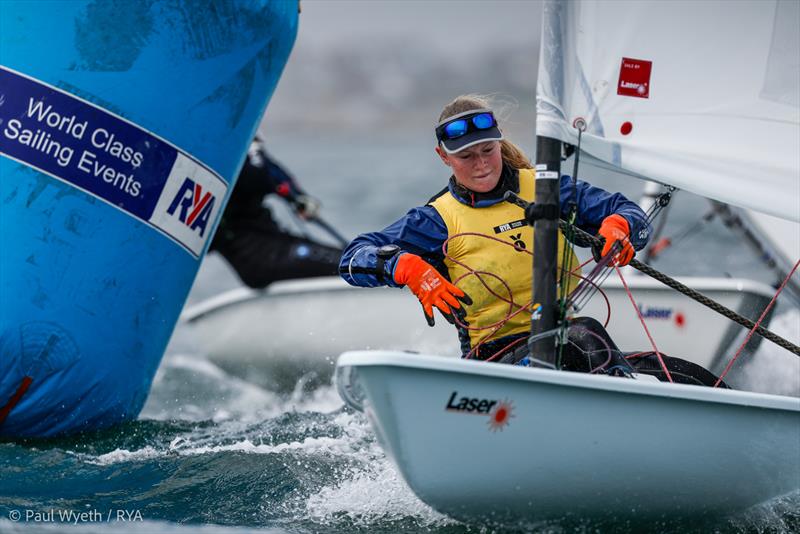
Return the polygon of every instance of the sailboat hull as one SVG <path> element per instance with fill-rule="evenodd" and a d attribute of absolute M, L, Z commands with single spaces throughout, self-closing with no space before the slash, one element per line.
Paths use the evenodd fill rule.
<path fill-rule="evenodd" d="M 438 320 L 434 328 L 428 328 L 417 300 L 406 291 L 390 288 L 361 288 L 349 286 L 341 278 L 325 278 L 277 282 L 263 292 L 240 288 L 185 308 L 181 320 L 189 326 L 197 343 L 212 360 L 230 372 L 250 376 L 263 375 L 263 380 L 280 389 L 291 389 L 301 375 L 314 372 L 321 381 L 329 381 L 336 356 L 344 351 L 363 349 L 401 350 L 406 349 L 458 357 L 460 349 L 455 331 L 445 320 Z M 689 360 L 719 373 L 736 349 L 730 345 L 743 329 L 725 318 L 654 280 L 641 276 L 628 276 L 628 283 L 659 350 L 666 354 Z M 774 292 L 764 284 L 738 279 L 683 278 L 682 282 L 741 314 L 756 319 Z M 619 279 L 610 278 L 602 285 L 610 303 L 611 314 L 607 330 L 622 351 L 651 350 L 652 346 Z M 581 313 L 604 322 L 608 311 L 604 300 L 596 295 Z M 759 337 L 748 348 L 755 351 Z"/>
<path fill-rule="evenodd" d="M 414 492 L 432 507 L 455 518 L 532 519 L 560 518 L 565 516 L 715 514 L 739 510 L 797 489 L 800 484 L 800 400 L 759 394 L 510 366 L 394 352 L 345 352 L 338 361 L 337 378 L 342 396 L 351 404 L 363 403 L 382 445 Z"/>

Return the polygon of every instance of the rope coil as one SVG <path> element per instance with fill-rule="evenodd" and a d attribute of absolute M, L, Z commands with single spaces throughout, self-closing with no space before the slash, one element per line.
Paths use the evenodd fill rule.
<path fill-rule="evenodd" d="M 510 305 L 506 315 L 497 322 L 483 326 L 474 326 L 464 323 L 455 317 L 456 324 L 459 328 L 469 331 L 491 330 L 481 338 L 464 358 L 469 359 L 475 356 L 482 344 L 486 342 L 510 320 L 521 313 L 531 311 L 532 301 L 528 300 L 521 304 L 515 301 L 509 284 L 498 275 L 485 271 L 476 270 L 450 256 L 448 252 L 448 245 L 451 240 L 467 236 L 480 237 L 498 242 L 531 256 L 532 252 L 526 249 L 519 248 L 514 244 L 490 235 L 472 232 L 462 232 L 448 237 L 442 245 L 442 252 L 446 258 L 465 269 L 466 273 L 452 281 L 455 286 L 462 280 L 470 276 L 475 276 L 487 291 L 497 299 Z M 501 295 L 487 283 L 484 277 L 490 277 L 496 279 L 506 291 L 507 296 Z M 585 263 L 567 274 L 593 285 L 592 281 L 576 273 Z M 508 346 L 504 347 L 486 360 L 491 361 L 517 343 L 520 340 L 515 340 Z M 608 313 L 605 322 L 606 326 L 610 319 L 610 304 L 604 292 L 598 287 L 607 304 Z"/>

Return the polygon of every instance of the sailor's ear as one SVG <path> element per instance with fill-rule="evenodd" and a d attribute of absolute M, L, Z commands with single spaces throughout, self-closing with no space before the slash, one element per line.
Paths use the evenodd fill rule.
<path fill-rule="evenodd" d="M 450 166 L 449 158 L 447 154 L 441 147 L 442 146 L 436 145 L 435 150 L 438 155 L 445 165 Z"/>

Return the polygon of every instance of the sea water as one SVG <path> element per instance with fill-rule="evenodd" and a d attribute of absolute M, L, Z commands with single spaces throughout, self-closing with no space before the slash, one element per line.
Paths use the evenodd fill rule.
<path fill-rule="evenodd" d="M 130 533 L 173 532 L 182 534 L 260 532 L 274 533 L 427 532 L 443 533 L 492 532 L 658 532 L 787 533 L 800 531 L 800 494 L 791 495 L 726 518 L 698 517 L 642 522 L 628 516 L 617 521 L 570 520 L 513 524 L 461 523 L 436 512 L 416 498 L 381 449 L 365 416 L 347 411 L 331 385 L 307 389 L 301 381 L 292 393 L 278 393 L 245 376 L 232 376 L 206 358 L 187 327 L 178 325 L 139 421 L 96 433 L 44 441 L 0 443 L 0 532 L 111 532 Z M 295 173 L 304 187 L 323 200 L 322 216 L 348 236 L 384 226 L 444 187 L 447 174 L 424 139 L 414 142 L 399 136 L 339 136 L 317 137 L 273 136 L 269 144 L 273 155 Z M 746 248 L 720 224 L 705 224 L 656 266 L 671 274 L 713 275 L 723 273 L 771 282 Z M 746 389 L 767 389 L 800 397 L 796 362 L 775 346 L 764 342 L 752 362 Z M 238 284 L 235 277 L 219 258 L 212 256 L 202 268 L 189 300 L 195 302 Z M 667 233 L 675 233 L 699 219 L 708 207 L 697 197 L 677 195 Z M 800 336 L 800 313 L 783 305 L 771 325 L 780 334 L 796 342 Z M 641 185 L 598 175 L 586 168 L 581 176 L 607 188 L 637 197 Z"/>

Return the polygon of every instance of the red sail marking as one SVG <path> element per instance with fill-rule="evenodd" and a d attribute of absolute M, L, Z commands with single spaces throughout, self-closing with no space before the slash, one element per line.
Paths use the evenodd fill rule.
<path fill-rule="evenodd" d="M 2 424 L 10 412 L 17 404 L 23 396 L 29 387 L 32 381 L 32 377 L 24 376 L 20 385 L 16 391 L 4 406 L 0 407 L 0 424 Z"/>

